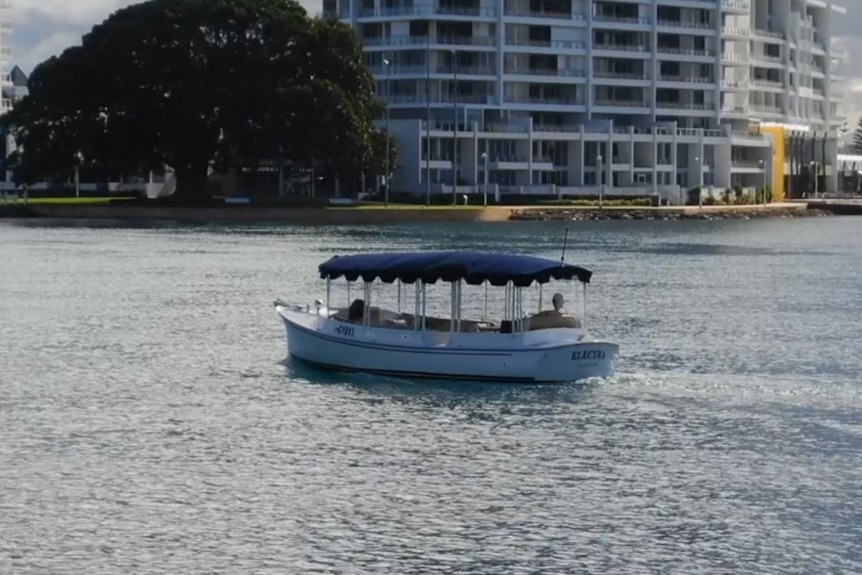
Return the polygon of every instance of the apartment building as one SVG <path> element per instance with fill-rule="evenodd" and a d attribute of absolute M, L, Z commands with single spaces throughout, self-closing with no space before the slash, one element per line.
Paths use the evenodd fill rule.
<path fill-rule="evenodd" d="M 449 191 L 454 180 L 468 192 L 487 182 L 507 191 L 566 194 L 593 193 L 598 186 L 607 193 L 643 193 L 646 188 L 675 202 L 687 188 L 771 185 L 778 195 L 784 195 L 785 174 L 792 173 L 789 139 L 805 132 L 820 142 L 809 157 L 826 166 L 822 186 L 831 191 L 836 185 L 837 130 L 843 122 L 843 79 L 839 74 L 843 55 L 831 44 L 831 23 L 845 12 L 829 0 L 324 0 L 324 15 L 350 23 L 362 39 L 366 61 L 376 79 L 378 93 L 389 105 L 387 124 L 400 143 L 400 156 L 392 188 L 419 193 Z"/>
<path fill-rule="evenodd" d="M 10 62 L 11 54 L 11 40 L 12 26 L 10 14 L 11 8 L 11 0 L 0 0 L 0 88 L 3 93 L 0 97 L 0 114 L 12 108 L 12 102 L 5 92 L 7 88 L 11 88 L 13 84 L 11 76 L 11 66 Z"/>

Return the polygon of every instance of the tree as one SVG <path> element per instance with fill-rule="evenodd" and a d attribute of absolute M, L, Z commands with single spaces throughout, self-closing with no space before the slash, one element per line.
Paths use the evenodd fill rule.
<path fill-rule="evenodd" d="M 862 118 L 861 116 L 857 123 L 857 126 L 853 134 L 853 139 L 850 148 L 851 153 L 857 155 L 862 155 Z"/>
<path fill-rule="evenodd" d="M 295 0 L 151 0 L 119 10 L 83 37 L 82 45 L 40 64 L 31 75 L 30 94 L 0 121 L 11 129 L 21 149 L 12 159 L 17 179 L 27 181 L 47 175 L 61 179 L 80 162 L 123 171 L 143 171 L 171 166 L 178 180 L 177 195 L 186 200 L 205 198 L 206 176 L 211 165 L 224 168 L 254 159 L 268 158 L 350 175 L 374 169 L 377 133 L 372 122 L 382 106 L 374 97 L 373 80 L 363 63 L 360 43 L 348 26 L 332 20 L 311 19 Z"/>

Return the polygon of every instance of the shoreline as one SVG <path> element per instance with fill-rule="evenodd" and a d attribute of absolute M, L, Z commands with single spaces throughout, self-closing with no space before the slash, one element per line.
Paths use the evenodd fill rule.
<path fill-rule="evenodd" d="M 11 206 L 6 211 L 0 205 L 0 218 L 15 219 L 34 218 L 68 220 L 166 221 L 184 223 L 278 223 L 308 225 L 362 225 L 431 222 L 573 221 L 620 220 L 702 220 L 821 217 L 842 213 L 825 204 L 811 205 L 802 202 L 759 205 L 709 206 L 612 206 L 600 208 L 596 206 L 460 206 L 456 207 L 442 206 L 425 207 L 393 206 L 333 207 L 317 208 L 233 206 L 194 207 L 115 205 L 31 204 L 27 206 Z"/>

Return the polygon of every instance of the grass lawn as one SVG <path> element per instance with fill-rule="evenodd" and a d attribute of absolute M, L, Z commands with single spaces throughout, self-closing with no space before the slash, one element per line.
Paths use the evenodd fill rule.
<path fill-rule="evenodd" d="M 25 201 L 22 197 L 5 201 L 0 198 L 0 205 L 6 204 L 17 205 L 33 204 L 34 205 L 104 205 L 108 204 L 113 200 L 130 200 L 134 197 L 122 197 L 113 196 L 109 197 L 50 197 L 30 198 Z"/>
<path fill-rule="evenodd" d="M 377 203 L 371 204 L 368 203 L 364 204 L 340 206 L 330 206 L 326 209 L 337 210 L 442 210 L 446 211 L 457 210 L 480 210 L 485 208 L 481 205 L 433 205 L 429 206 L 422 204 L 399 204 L 391 203 L 387 206 L 382 203 Z"/>

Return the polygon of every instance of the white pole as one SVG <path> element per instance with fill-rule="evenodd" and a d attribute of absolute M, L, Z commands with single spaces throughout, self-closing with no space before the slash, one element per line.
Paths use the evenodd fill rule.
<path fill-rule="evenodd" d="M 483 197 L 484 205 L 486 208 L 488 204 L 487 197 L 487 193 L 489 177 L 488 168 L 488 155 L 487 151 L 481 155 L 484 161 L 484 176 Z M 486 149 L 488 145 L 486 140 Z"/>
<path fill-rule="evenodd" d="M 817 162 L 814 162 L 814 185 L 815 199 L 819 198 L 818 190 L 819 178 L 819 166 Z"/>
<path fill-rule="evenodd" d="M 423 281 L 421 285 L 422 299 L 422 304 L 421 308 L 422 316 L 422 329 L 425 330 L 426 326 L 427 301 L 426 286 Z"/>
<path fill-rule="evenodd" d="M 80 198 L 80 181 L 79 166 L 75 165 L 75 182 L 76 198 Z"/>
<path fill-rule="evenodd" d="M 370 324 L 371 310 L 370 291 L 370 287 L 368 282 L 363 282 L 364 286 L 364 297 L 365 301 L 364 310 L 363 325 L 367 326 Z"/>
<path fill-rule="evenodd" d="M 587 284 L 583 283 L 583 314 L 582 329 L 586 332 L 587 320 Z"/>
<path fill-rule="evenodd" d="M 601 155 L 598 155 L 597 160 L 597 177 L 599 188 L 599 208 L 602 208 L 603 202 L 603 192 L 604 188 L 603 173 L 602 162 L 603 164 L 603 159 Z"/>
<path fill-rule="evenodd" d="M 414 331 L 418 331 L 421 327 L 419 317 L 420 319 L 420 282 L 416 281 L 414 285 L 414 314 L 413 327 Z"/>
<path fill-rule="evenodd" d="M 488 306 L 488 285 L 487 280 L 484 284 L 485 291 L 484 298 L 484 306 L 483 319 L 487 321 L 488 314 L 487 310 Z"/>
<path fill-rule="evenodd" d="M 391 90 L 390 78 L 391 62 L 384 57 L 383 61 L 386 67 L 386 82 L 387 102 L 386 107 L 385 130 L 386 134 L 385 145 L 385 178 L 386 176 L 384 205 L 388 206 L 389 202 L 390 180 L 390 168 L 389 131 L 390 114 Z"/>
<path fill-rule="evenodd" d="M 458 74 L 457 52 L 452 48 L 450 51 L 452 60 L 454 74 L 453 87 L 453 178 L 453 206 L 457 206 L 457 199 L 458 149 L 458 116 L 457 112 L 458 96 L 457 84 Z"/>

